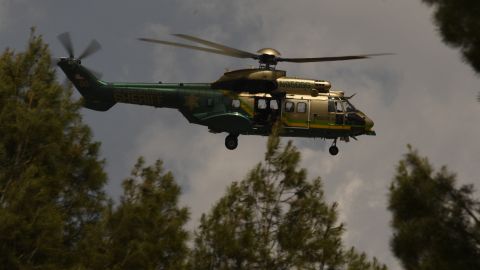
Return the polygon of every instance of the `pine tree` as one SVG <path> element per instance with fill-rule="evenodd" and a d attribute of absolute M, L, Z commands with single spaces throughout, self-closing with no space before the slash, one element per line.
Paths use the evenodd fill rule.
<path fill-rule="evenodd" d="M 187 208 L 177 206 L 181 188 L 175 183 L 173 175 L 169 172 L 165 173 L 161 161 L 157 161 L 153 166 L 145 167 L 143 158 L 139 158 L 130 177 L 123 182 L 124 193 L 119 206 L 113 210 L 107 218 L 108 222 L 107 229 L 107 245 L 110 255 L 109 269 L 182 269 L 185 265 L 185 261 L 188 255 L 187 241 L 189 236 L 183 227 L 188 220 L 189 214 Z"/>
<path fill-rule="evenodd" d="M 354 249 L 347 251 L 342 247 L 341 237 L 345 227 L 337 221 L 337 203 L 327 204 L 324 199 L 322 183 L 319 177 L 310 182 L 306 180 L 307 171 L 298 168 L 300 154 L 290 141 L 282 150 L 279 138 L 274 134 L 269 138 L 265 162 L 257 165 L 243 181 L 232 183 L 228 188 L 225 196 L 216 203 L 209 214 L 201 217 L 200 225 L 195 234 L 195 241 L 190 264 L 191 269 L 356 269 L 387 269 L 376 261 L 368 261 L 364 255 L 358 254 Z"/>
<path fill-rule="evenodd" d="M 473 69 L 480 76 L 480 1 L 474 0 L 421 0 L 425 3 L 435 8 L 434 20 L 436 24 L 444 42 L 448 45 L 455 48 L 460 48 L 463 58 Z M 477 99 L 480 103 L 480 92 L 477 97 Z"/>
<path fill-rule="evenodd" d="M 79 111 L 81 104 L 73 99 L 71 89 L 66 89 L 57 83 L 55 72 L 47 45 L 32 31 L 26 52 L 17 53 L 7 48 L 0 57 L 0 266 L 5 269 L 61 269 L 80 266 L 91 259 L 93 254 L 86 248 L 89 244 L 85 242 L 89 234 L 94 231 L 105 205 L 105 195 L 103 190 L 106 180 L 103 161 L 98 159 L 99 143 L 92 142 L 90 129 L 83 123 Z"/>
<path fill-rule="evenodd" d="M 478 14 L 480 14 L 480 2 L 473 0 L 422 0 L 422 1 L 435 8 L 434 20 L 445 43 L 453 47 L 459 47 L 464 58 L 473 68 L 476 72 L 480 74 L 480 20 Z"/>
<path fill-rule="evenodd" d="M 479 201 L 473 198 L 474 187 L 468 184 L 456 189 L 456 176 L 443 167 L 436 173 L 427 158 L 420 157 L 417 152 L 409 146 L 409 150 L 404 159 L 399 162 L 396 175 L 390 188 L 389 201 L 389 209 L 393 214 L 392 225 L 394 233 L 391 243 L 392 250 L 407 270 L 431 270 L 454 269 L 463 270 L 480 269 L 480 206 Z"/>

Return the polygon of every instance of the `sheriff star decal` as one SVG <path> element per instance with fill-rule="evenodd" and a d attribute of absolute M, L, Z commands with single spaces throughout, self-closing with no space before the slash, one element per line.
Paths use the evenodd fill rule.
<path fill-rule="evenodd" d="M 79 74 L 75 74 L 74 78 L 75 78 L 76 81 L 78 86 L 84 88 L 84 87 L 88 87 L 89 85 L 88 81 L 82 76 Z"/>
<path fill-rule="evenodd" d="M 199 97 L 192 95 L 190 95 L 185 98 L 185 106 L 191 111 L 192 111 L 199 106 L 198 101 L 199 103 Z"/>

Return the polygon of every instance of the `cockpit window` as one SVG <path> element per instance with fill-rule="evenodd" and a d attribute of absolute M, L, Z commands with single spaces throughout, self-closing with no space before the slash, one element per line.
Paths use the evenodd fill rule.
<path fill-rule="evenodd" d="M 347 112 L 355 112 L 356 110 L 354 106 L 347 100 L 344 100 L 344 106 Z"/>
<path fill-rule="evenodd" d="M 337 112 L 341 113 L 345 111 L 343 111 L 342 102 L 338 100 L 339 101 L 335 101 L 335 105 L 336 111 Z"/>

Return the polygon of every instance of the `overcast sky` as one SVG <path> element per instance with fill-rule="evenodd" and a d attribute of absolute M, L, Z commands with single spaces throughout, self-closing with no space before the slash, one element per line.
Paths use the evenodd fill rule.
<path fill-rule="evenodd" d="M 109 81 L 213 82 L 226 70 L 252 66 L 257 62 L 138 42 L 137 36 L 176 40 L 168 34 L 183 33 L 198 36 L 252 52 L 264 47 L 275 47 L 286 57 L 307 57 L 390 52 L 397 55 L 345 62 L 306 64 L 282 64 L 277 68 L 286 69 L 289 75 L 330 80 L 334 89 L 343 90 L 348 94 L 358 93 L 352 102 L 374 120 L 377 137 L 359 137 L 359 142 L 339 143 L 340 155 L 331 158 L 327 150 L 330 143 L 311 139 L 294 139 L 295 144 L 302 152 L 302 164 L 308 171 L 311 178 L 322 176 L 328 200 L 340 202 L 341 220 L 347 224 L 346 243 L 377 257 L 395 270 L 399 267 L 389 250 L 390 229 L 389 224 L 390 215 L 386 210 L 386 195 L 398 161 L 406 151 L 406 144 L 410 143 L 428 157 L 437 168 L 444 164 L 457 173 L 459 182 L 480 184 L 477 177 L 480 152 L 478 118 L 480 106 L 476 99 L 480 81 L 469 67 L 461 61 L 458 51 L 444 46 L 432 23 L 431 10 L 416 0 L 338 0 L 264 1 L 242 0 L 128 1 L 108 0 L 98 1 L 0 0 L 0 50 L 9 47 L 20 51 L 25 48 L 30 26 L 36 26 L 56 57 L 65 54 L 55 37 L 66 30 L 72 33 L 77 56 L 93 37 L 103 45 L 103 50 L 85 61 L 86 65 L 104 73 L 103 79 Z M 121 191 L 120 182 L 127 176 L 138 155 L 145 156 L 149 163 L 162 158 L 167 169 L 172 170 L 183 189 L 182 203 L 190 207 L 192 214 L 191 228 L 197 224 L 200 214 L 207 211 L 233 180 L 240 180 L 264 155 L 266 138 L 241 136 L 237 151 L 227 151 L 224 146 L 224 134 L 210 134 L 206 127 L 190 125 L 177 111 L 119 104 L 107 112 L 82 111 L 86 122 L 92 127 L 95 139 L 102 142 L 102 156 L 106 158 L 110 179 L 108 191 L 117 198 Z"/>

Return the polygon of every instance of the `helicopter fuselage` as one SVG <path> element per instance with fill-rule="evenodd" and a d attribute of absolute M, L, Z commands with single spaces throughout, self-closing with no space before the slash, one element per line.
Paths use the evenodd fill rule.
<path fill-rule="evenodd" d="M 351 137 L 355 138 L 360 135 L 376 135 L 372 128 L 374 123 L 364 113 L 354 107 L 341 91 L 330 91 L 330 82 L 286 77 L 282 71 L 277 71 L 273 74 L 267 70 L 241 70 L 236 73 L 254 74 L 254 77 L 237 76 L 235 72 L 227 73 L 214 83 L 117 83 L 101 81 L 93 75 L 75 59 L 63 58 L 58 64 L 85 99 L 84 107 L 99 111 L 105 111 L 117 103 L 124 103 L 178 109 L 189 122 L 206 126 L 211 133 L 229 132 L 225 143 L 228 149 L 235 149 L 238 143 L 237 139 L 238 135 L 270 135 L 274 122 L 281 121 L 281 136 L 335 139 L 339 138 L 347 141 Z M 273 81 L 274 90 L 262 91 L 261 86 Z M 260 74 L 275 76 L 264 79 L 255 77 Z M 228 90 L 221 87 L 230 83 Z M 250 88 L 240 89 L 250 83 Z"/>

